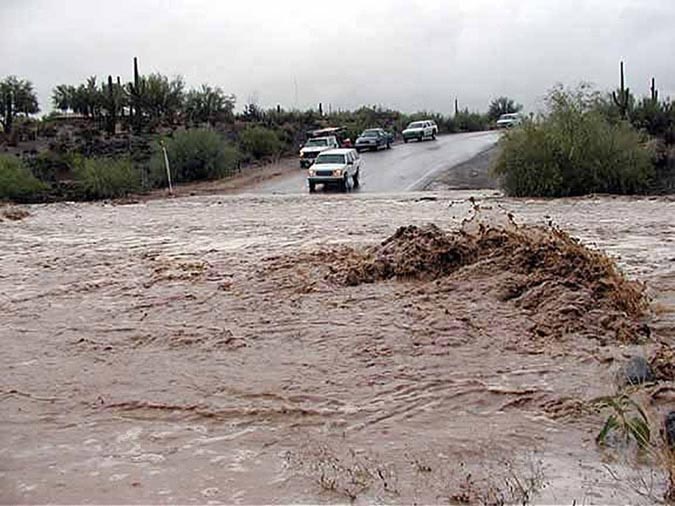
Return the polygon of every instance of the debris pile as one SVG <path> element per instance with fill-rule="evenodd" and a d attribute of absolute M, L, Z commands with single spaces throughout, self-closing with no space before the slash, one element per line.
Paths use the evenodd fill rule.
<path fill-rule="evenodd" d="M 649 333 L 648 327 L 640 322 L 649 305 L 641 283 L 627 279 L 616 266 L 614 261 L 603 253 L 589 249 L 557 227 L 517 226 L 511 219 L 508 224 L 494 226 L 472 222 L 455 231 L 445 231 L 434 225 L 401 227 L 389 238 L 377 245 L 363 249 L 354 249 L 347 255 L 341 255 L 332 262 L 329 278 L 339 284 L 351 286 L 388 280 L 411 281 L 436 281 L 451 277 L 490 279 L 495 295 L 503 302 L 511 302 L 530 313 L 533 324 L 532 331 L 539 336 L 576 332 L 586 333 L 602 341 L 610 331 L 611 337 L 623 341 L 635 341 Z"/>
<path fill-rule="evenodd" d="M 30 213 L 26 210 L 22 208 L 16 207 L 10 207 L 3 209 L 0 213 L 0 222 L 4 218 L 13 221 L 17 221 L 22 220 L 30 216 Z"/>

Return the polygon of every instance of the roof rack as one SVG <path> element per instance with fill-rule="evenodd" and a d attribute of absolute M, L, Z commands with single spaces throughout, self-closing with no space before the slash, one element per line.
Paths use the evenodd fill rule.
<path fill-rule="evenodd" d="M 345 127 L 329 127 L 331 128 L 326 128 L 315 130 L 308 132 L 308 136 L 311 138 L 316 137 L 320 137 L 334 135 L 338 135 L 345 132 Z"/>

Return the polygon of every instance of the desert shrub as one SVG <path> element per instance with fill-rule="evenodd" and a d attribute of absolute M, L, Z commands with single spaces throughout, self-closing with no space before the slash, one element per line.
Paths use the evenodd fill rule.
<path fill-rule="evenodd" d="M 82 193 L 85 198 L 119 198 L 141 189 L 141 178 L 139 170 L 134 166 L 129 158 L 112 159 L 108 158 L 85 158 L 74 170 L 75 178 Z"/>
<path fill-rule="evenodd" d="M 221 178 L 230 175 L 236 170 L 239 159 L 239 152 L 235 147 L 229 144 L 216 132 L 208 129 L 193 129 L 175 133 L 172 137 L 165 140 L 173 182 L 183 182 Z M 159 144 L 150 162 L 150 173 L 155 184 L 166 184 L 166 174 L 163 153 Z"/>
<path fill-rule="evenodd" d="M 260 159 L 267 156 L 271 156 L 280 153 L 282 149 L 282 143 L 275 131 L 264 127 L 256 126 L 245 129 L 240 136 L 240 144 L 243 152 L 251 156 L 256 159 Z"/>
<path fill-rule="evenodd" d="M 636 128 L 644 131 L 653 136 L 662 140 L 668 145 L 675 144 L 675 101 L 667 101 L 659 102 L 646 97 L 636 104 L 630 113 L 630 121 Z"/>
<path fill-rule="evenodd" d="M 471 112 L 468 110 L 460 111 L 454 116 L 454 123 L 455 131 L 460 132 L 470 132 L 483 131 L 488 129 L 490 123 L 490 119 L 488 115 L 483 114 L 476 112 Z"/>
<path fill-rule="evenodd" d="M 38 199 L 39 195 L 47 189 L 47 186 L 32 175 L 30 171 L 18 157 L 9 155 L 0 155 L 0 200 L 8 200 L 25 201 Z"/>
<path fill-rule="evenodd" d="M 505 134 L 500 143 L 501 148 L 494 169 L 507 193 L 514 196 L 546 196 L 550 197 L 580 195 L 591 193 L 612 193 L 627 194 L 647 191 L 653 175 L 650 154 L 641 135 L 626 122 L 611 122 L 593 107 L 595 95 L 586 88 L 582 87 L 575 91 L 558 88 L 551 92 L 548 99 L 549 113 L 537 122 L 530 122 Z"/>
<path fill-rule="evenodd" d="M 49 183 L 55 183 L 61 178 L 58 176 L 63 176 L 72 173 L 75 167 L 80 165 L 82 161 L 82 156 L 72 152 L 62 153 L 54 151 L 46 151 L 25 160 L 27 166 L 35 177 L 44 182 Z"/>

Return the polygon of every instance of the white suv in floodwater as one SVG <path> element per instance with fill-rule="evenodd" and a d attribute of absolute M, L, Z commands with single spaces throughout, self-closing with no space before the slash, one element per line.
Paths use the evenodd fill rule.
<path fill-rule="evenodd" d="M 337 185 L 342 192 L 346 191 L 349 187 L 349 179 L 351 178 L 354 189 L 360 186 L 361 165 L 361 158 L 358 152 L 354 149 L 330 149 L 319 154 L 308 172 L 308 183 L 310 193 L 314 192 L 317 184 L 330 185 Z"/>
<path fill-rule="evenodd" d="M 425 138 L 435 139 L 438 132 L 438 128 L 435 122 L 430 120 L 425 120 L 423 121 L 416 121 L 409 124 L 405 130 L 403 130 L 402 134 L 404 142 L 406 143 L 410 140 L 415 139 L 421 141 Z"/>

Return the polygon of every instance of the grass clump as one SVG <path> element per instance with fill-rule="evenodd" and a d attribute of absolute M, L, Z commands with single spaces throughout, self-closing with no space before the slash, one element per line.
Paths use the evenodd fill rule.
<path fill-rule="evenodd" d="M 217 179 L 230 175 L 236 170 L 239 159 L 239 154 L 236 148 L 225 142 L 223 138 L 214 131 L 207 129 L 193 129 L 175 133 L 172 137 L 165 140 L 165 144 L 170 166 L 173 182 L 184 182 Z M 155 184 L 164 185 L 167 181 L 163 150 L 158 146 L 150 162 L 150 170 Z"/>
<path fill-rule="evenodd" d="M 601 445 L 605 443 L 610 434 L 615 433 L 621 436 L 626 442 L 633 440 L 642 448 L 647 448 L 651 441 L 651 432 L 649 420 L 645 412 L 638 403 L 631 398 L 628 394 L 624 393 L 614 396 L 607 396 L 595 400 L 595 405 L 602 409 L 610 410 L 610 412 L 601 430 L 596 437 L 596 442 Z"/>
<path fill-rule="evenodd" d="M 652 502 L 672 504 L 675 500 L 675 448 L 667 433 L 667 417 L 660 439 L 658 427 L 654 416 L 648 417 L 647 402 L 635 400 L 639 392 L 639 388 L 632 388 L 612 395 L 598 398 L 593 401 L 593 405 L 608 414 L 602 427 L 596 437 L 596 444 L 609 447 L 612 443 L 620 443 L 615 445 L 615 451 L 623 452 L 631 468 L 636 464 L 626 452 L 631 442 L 635 443 L 639 449 L 640 463 L 649 462 L 659 470 L 659 480 L 664 480 L 662 487 L 654 488 L 654 478 L 649 480 L 639 479 L 634 482 L 630 479 L 629 483 L 639 494 L 649 498 Z M 626 480 L 612 473 L 614 478 L 622 482 Z M 649 395 L 653 401 L 656 391 L 652 391 Z"/>
<path fill-rule="evenodd" d="M 654 175 L 650 152 L 646 147 L 643 137 L 626 121 L 610 122 L 597 107 L 597 96 L 586 87 L 582 86 L 576 92 L 558 88 L 553 90 L 548 97 L 548 114 L 539 120 L 525 123 L 522 127 L 511 130 L 500 141 L 501 149 L 493 170 L 499 176 L 506 192 L 513 196 L 562 197 L 598 193 L 629 194 L 647 192 Z"/>
<path fill-rule="evenodd" d="M 36 178 L 18 157 L 6 155 L 0 155 L 0 200 L 9 200 L 22 201 L 33 198 L 47 189 L 46 185 Z"/>

